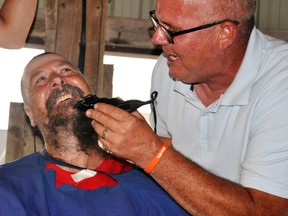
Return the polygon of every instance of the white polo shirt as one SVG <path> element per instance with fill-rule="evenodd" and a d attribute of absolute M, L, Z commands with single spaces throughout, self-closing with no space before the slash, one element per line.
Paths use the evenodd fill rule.
<path fill-rule="evenodd" d="M 217 175 L 241 184 L 246 187 L 254 188 L 281 197 L 288 198 L 288 44 L 283 41 L 265 35 L 254 28 L 249 43 L 243 62 L 232 84 L 220 98 L 208 107 L 204 106 L 188 85 L 170 78 L 166 58 L 161 55 L 155 66 L 153 73 L 151 91 L 158 91 L 158 96 L 156 100 L 157 126 L 158 135 L 172 138 L 173 147 L 177 150 L 209 171 Z M 150 118 L 152 127 L 154 127 L 153 114 Z"/>

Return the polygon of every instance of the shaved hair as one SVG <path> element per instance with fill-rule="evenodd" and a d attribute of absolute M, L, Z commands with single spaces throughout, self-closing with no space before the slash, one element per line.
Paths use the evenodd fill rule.
<path fill-rule="evenodd" d="M 189 10 L 189 8 L 193 8 L 197 10 L 193 12 L 197 14 L 197 18 L 204 20 L 207 22 L 213 22 L 227 19 L 240 21 L 240 25 L 238 26 L 239 32 L 238 36 L 240 40 L 246 43 L 248 40 L 255 24 L 255 17 L 254 19 L 256 8 L 256 0 L 184 0 L 182 6 L 184 10 Z M 190 4 L 193 7 L 189 7 Z"/>

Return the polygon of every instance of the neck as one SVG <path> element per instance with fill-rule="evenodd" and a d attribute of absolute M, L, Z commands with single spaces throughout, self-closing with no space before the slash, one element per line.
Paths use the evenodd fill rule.
<path fill-rule="evenodd" d="M 221 95 L 224 94 L 229 87 L 232 83 L 239 69 L 244 56 L 244 52 L 241 52 L 243 53 L 233 57 L 229 57 L 234 59 L 230 61 L 226 60 L 229 58 L 223 58 L 223 59 L 217 71 L 219 71 L 213 73 L 214 75 L 204 82 L 197 84 L 193 85 L 198 97 L 206 107 L 207 107 L 220 98 Z M 229 52 L 228 56 L 233 56 L 233 54 Z"/>
<path fill-rule="evenodd" d="M 198 98 L 200 99 L 204 106 L 205 105 L 207 107 L 218 99 L 219 99 L 222 94 L 224 94 L 228 87 L 218 88 L 212 88 L 206 84 L 203 83 L 201 84 L 194 85 L 194 89 L 196 93 Z"/>
<path fill-rule="evenodd" d="M 52 157 L 65 162 L 76 166 L 94 170 L 103 162 L 105 156 L 102 149 L 98 145 L 98 137 L 94 130 L 91 126 L 91 121 L 86 119 L 88 117 L 82 118 L 83 116 L 74 114 L 74 116 L 66 115 L 63 112 L 62 114 L 51 116 L 48 122 L 40 127 L 45 143 L 46 150 Z"/>
<path fill-rule="evenodd" d="M 70 150 L 64 151 L 46 146 L 46 150 L 50 156 L 56 159 L 72 165 L 87 169 L 95 170 L 103 161 L 105 157 L 105 155 L 101 152 L 95 149 L 93 149 L 83 152 L 85 151 L 77 150 L 77 151 L 69 149 Z M 73 168 L 69 168 L 66 166 L 58 165 L 63 169 L 64 169 L 68 171 L 75 171 L 75 169 Z"/>

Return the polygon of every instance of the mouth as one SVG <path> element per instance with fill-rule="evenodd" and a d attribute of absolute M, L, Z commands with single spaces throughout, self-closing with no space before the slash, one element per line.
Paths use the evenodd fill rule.
<path fill-rule="evenodd" d="M 169 60 L 175 61 L 179 59 L 179 57 L 177 56 L 172 55 L 168 55 Z"/>
<path fill-rule="evenodd" d="M 166 53 L 164 55 L 170 63 L 179 59 L 179 56 L 174 55 Z"/>
<path fill-rule="evenodd" d="M 71 94 L 67 94 L 60 96 L 56 101 L 56 105 L 55 103 L 56 106 L 63 102 L 72 98 L 73 98 Z"/>

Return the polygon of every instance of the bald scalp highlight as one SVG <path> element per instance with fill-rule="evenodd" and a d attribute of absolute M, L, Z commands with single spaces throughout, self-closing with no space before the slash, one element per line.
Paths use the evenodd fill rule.
<path fill-rule="evenodd" d="M 222 0 L 218 1 L 208 0 L 210 2 L 211 6 L 218 15 L 223 14 L 224 16 L 234 20 L 239 20 L 240 22 L 244 20 L 248 20 L 252 18 L 254 16 L 256 8 L 256 0 Z"/>
<path fill-rule="evenodd" d="M 240 20 L 238 21 L 251 19 L 254 15 L 256 10 L 256 0 L 202 0 L 183 0 L 183 7 L 186 7 L 190 5 L 195 7 L 197 5 L 199 9 L 199 14 L 201 17 L 199 18 L 206 18 L 211 19 L 212 22 L 214 18 L 220 19 L 226 19 L 228 18 L 234 20 Z"/>
<path fill-rule="evenodd" d="M 205 23 L 213 22 L 226 19 L 235 20 L 239 21 L 241 23 L 237 26 L 238 32 L 237 38 L 241 43 L 246 44 L 255 25 L 254 17 L 256 9 L 256 0 L 183 0 L 182 6 L 183 10 L 191 10 L 191 14 L 194 13 L 194 18 L 197 17 L 197 19 L 205 21 Z M 181 1 L 177 1 L 180 3 Z"/>

